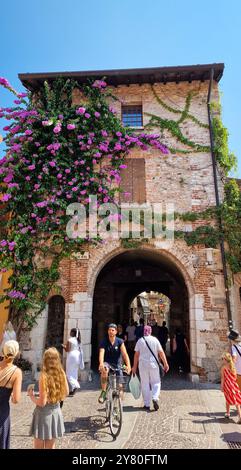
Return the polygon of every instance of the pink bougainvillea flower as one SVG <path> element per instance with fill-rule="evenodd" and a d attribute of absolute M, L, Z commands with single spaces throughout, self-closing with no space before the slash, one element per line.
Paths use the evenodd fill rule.
<path fill-rule="evenodd" d="M 28 96 L 28 93 L 21 92 L 21 93 L 16 94 L 19 96 L 17 97 L 24 98 Z"/>
<path fill-rule="evenodd" d="M 106 87 L 107 85 L 105 81 L 101 80 L 95 80 L 95 81 L 92 85 L 93 88 L 97 88 L 101 89 Z"/>
<path fill-rule="evenodd" d="M 94 114 L 97 119 L 100 117 L 100 113 L 99 112 L 95 112 Z"/>
<path fill-rule="evenodd" d="M 4 202 L 7 202 L 12 197 L 11 194 L 7 193 L 5 193 L 2 197 L 2 199 L 0 199 Z"/>
<path fill-rule="evenodd" d="M 3 86 L 8 88 L 12 88 L 10 84 L 7 79 L 3 78 L 5 77 L 0 77 L 0 85 L 4 85 Z"/>
<path fill-rule="evenodd" d="M 16 245 L 17 244 L 13 241 L 11 242 L 9 242 L 8 245 L 10 251 L 13 251 Z"/>
<path fill-rule="evenodd" d="M 54 123 L 53 122 L 52 120 L 44 120 L 43 122 L 42 120 L 42 124 L 45 128 L 46 126 L 50 126 Z"/>
<path fill-rule="evenodd" d="M 49 164 L 51 167 L 55 167 L 56 165 L 55 161 L 50 161 Z"/>
<path fill-rule="evenodd" d="M 53 131 L 56 135 L 57 134 L 61 132 L 61 127 L 62 126 L 58 125 L 54 127 Z"/>
<path fill-rule="evenodd" d="M 72 123 L 68 124 L 67 125 L 67 129 L 70 130 L 74 130 L 76 126 L 74 125 L 76 124 L 70 124 Z"/>
<path fill-rule="evenodd" d="M 89 113 L 85 113 L 84 117 L 85 115 L 85 118 L 89 119 L 87 118 L 90 118 L 90 114 Z"/>
<path fill-rule="evenodd" d="M 86 109 L 84 107 L 80 107 L 76 110 L 76 114 L 81 115 L 85 114 Z"/>

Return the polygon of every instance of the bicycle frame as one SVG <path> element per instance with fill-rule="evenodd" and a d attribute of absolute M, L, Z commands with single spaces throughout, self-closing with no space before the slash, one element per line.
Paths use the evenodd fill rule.
<path fill-rule="evenodd" d="M 122 406 L 120 398 L 120 392 L 118 388 L 117 379 L 117 372 L 119 369 L 110 368 L 108 379 L 105 407 L 106 411 L 106 419 L 109 423 L 111 433 L 114 439 L 118 436 L 121 430 L 122 422 Z"/>

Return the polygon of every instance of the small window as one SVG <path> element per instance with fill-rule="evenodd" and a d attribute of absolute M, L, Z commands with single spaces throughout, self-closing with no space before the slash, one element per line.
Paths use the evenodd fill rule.
<path fill-rule="evenodd" d="M 129 106 L 122 106 L 122 121 L 124 126 L 129 127 L 142 127 L 143 125 L 142 106 L 140 105 L 131 105 Z"/>

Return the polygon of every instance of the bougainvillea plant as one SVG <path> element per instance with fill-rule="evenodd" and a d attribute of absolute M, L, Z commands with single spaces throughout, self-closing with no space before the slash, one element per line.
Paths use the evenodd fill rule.
<path fill-rule="evenodd" d="M 19 331 L 26 324 L 31 327 L 44 307 L 50 291 L 57 286 L 59 277 L 59 264 L 62 259 L 81 249 L 81 245 L 92 242 L 89 238 L 79 239 L 71 239 L 66 236 L 66 225 L 69 219 L 66 210 L 70 203 L 79 202 L 88 206 L 90 195 L 97 195 L 97 204 L 112 202 L 121 178 L 120 173 L 125 166 L 125 157 L 134 146 L 143 151 L 151 146 L 163 153 L 168 153 L 167 148 L 160 143 L 158 135 L 141 133 L 135 136 L 130 129 L 124 128 L 110 105 L 110 95 L 103 80 L 96 80 L 81 86 L 72 80 L 59 78 L 50 84 L 46 82 L 40 91 L 34 95 L 30 93 L 17 93 L 5 78 L 0 78 L 0 84 L 15 95 L 14 107 L 0 109 L 0 116 L 10 122 L 4 128 L 5 132 L 6 155 L 0 161 L 0 182 L 1 186 L 0 227 L 1 272 L 10 271 L 10 285 L 1 298 L 1 302 L 10 298 L 10 316 Z M 78 88 L 83 102 L 77 106 L 72 102 L 73 92 Z"/>

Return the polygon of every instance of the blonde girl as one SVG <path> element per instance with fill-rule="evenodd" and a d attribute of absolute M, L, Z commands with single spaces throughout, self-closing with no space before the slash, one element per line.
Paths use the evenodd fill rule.
<path fill-rule="evenodd" d="M 238 414 L 239 418 L 238 423 L 241 424 L 241 412 L 240 408 L 241 402 L 241 393 L 239 387 L 237 383 L 237 377 L 235 367 L 233 362 L 232 357 L 229 353 L 224 353 L 222 356 L 223 365 L 221 369 L 221 389 L 224 394 L 226 402 L 226 410 L 225 417 L 230 419 L 230 406 L 235 404 Z"/>
<path fill-rule="evenodd" d="M 69 391 L 66 376 L 61 364 L 60 356 L 56 348 L 49 348 L 44 352 L 42 368 L 39 379 L 39 398 L 35 397 L 33 389 L 29 389 L 28 393 L 31 399 L 36 406 L 33 414 L 33 418 L 30 431 L 30 435 L 34 435 L 34 449 L 55 449 L 55 439 L 64 435 L 64 425 L 62 413 L 60 406 L 60 402 L 68 395 Z"/>

